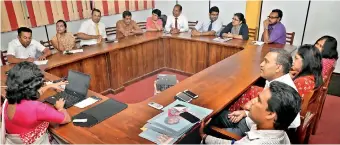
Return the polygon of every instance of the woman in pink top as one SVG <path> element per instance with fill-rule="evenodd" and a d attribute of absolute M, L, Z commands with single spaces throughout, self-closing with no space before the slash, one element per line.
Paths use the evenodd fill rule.
<path fill-rule="evenodd" d="M 160 20 L 161 15 L 161 11 L 157 9 L 154 9 L 152 12 L 152 16 L 147 18 L 146 26 L 146 30 L 149 31 L 162 31 L 163 29 L 163 23 L 161 19 Z"/>
<path fill-rule="evenodd" d="M 314 45 L 317 49 L 318 48 L 322 55 L 322 67 L 323 65 L 322 71 L 322 75 L 324 80 L 326 80 L 328 76 L 327 75 L 332 68 L 335 64 L 338 58 L 337 45 L 337 41 L 334 37 L 325 35 L 327 36 L 322 36 L 322 37 L 318 39 Z"/>
<path fill-rule="evenodd" d="M 44 76 L 38 67 L 38 66 L 30 62 L 22 62 L 17 64 L 9 71 L 6 83 L 7 87 L 6 92 L 6 98 L 8 103 L 4 103 L 4 112 L 3 116 L 7 135 L 6 136 L 6 144 L 49 144 L 49 137 L 47 130 L 50 122 L 54 123 L 63 124 L 70 122 L 71 119 L 68 113 L 64 108 L 64 100 L 58 100 L 54 108 L 48 105 L 38 101 L 40 95 L 50 88 L 60 90 L 59 86 L 68 83 L 66 82 L 62 82 L 44 86 Z"/>

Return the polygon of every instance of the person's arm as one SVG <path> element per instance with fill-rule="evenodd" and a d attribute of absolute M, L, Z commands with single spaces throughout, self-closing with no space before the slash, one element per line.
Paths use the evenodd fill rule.
<path fill-rule="evenodd" d="M 15 56 L 11 55 L 7 55 L 8 62 L 12 64 L 14 64 L 26 61 L 30 62 L 34 62 L 34 58 L 30 57 L 26 59 L 24 59 L 16 58 Z"/>
<path fill-rule="evenodd" d="M 52 54 L 50 50 L 48 49 L 50 48 L 44 48 L 43 52 L 42 50 L 43 55 L 42 55 L 37 59 L 40 60 L 44 60 L 49 56 Z"/>
<path fill-rule="evenodd" d="M 37 120 L 41 121 L 45 121 L 54 123 L 65 124 L 71 122 L 71 118 L 68 112 L 63 108 L 64 102 L 61 102 L 61 100 L 58 100 L 56 103 L 55 109 L 51 107 L 46 104 L 38 102 L 40 103 L 37 106 L 36 114 Z"/>
<path fill-rule="evenodd" d="M 268 29 L 269 25 L 269 20 L 267 19 L 263 22 L 264 28 L 263 36 L 262 39 L 263 37 L 263 42 L 267 43 L 271 43 L 269 35 L 269 27 Z"/>
<path fill-rule="evenodd" d="M 97 39 L 100 38 L 100 35 L 90 35 L 86 34 L 88 30 L 86 29 L 88 29 L 87 24 L 85 21 L 84 23 L 82 23 L 78 32 L 77 35 L 78 38 L 85 40 Z"/>
<path fill-rule="evenodd" d="M 160 27 L 158 25 L 156 21 L 156 23 L 149 17 L 148 19 L 147 17 L 146 27 L 146 31 L 161 31 Z M 157 28 L 152 28 L 152 26 L 155 26 Z"/>
<path fill-rule="evenodd" d="M 231 32 L 232 27 L 232 23 L 230 23 L 221 31 L 220 36 L 220 37 L 224 38 L 228 38 L 229 37 L 229 33 Z"/>
<path fill-rule="evenodd" d="M 133 29 L 133 34 L 142 34 L 143 32 L 143 30 L 138 26 L 136 22 L 133 21 L 133 27 L 134 31 Z"/>
<path fill-rule="evenodd" d="M 118 29 L 116 29 L 118 33 L 122 33 L 124 35 L 122 36 L 126 36 L 124 37 L 128 36 L 128 34 L 121 22 L 122 21 L 118 21 L 116 24 L 116 28 Z"/>
<path fill-rule="evenodd" d="M 99 35 L 89 35 L 82 32 L 78 32 L 77 35 L 78 38 L 85 40 L 97 39 L 101 36 Z"/>
<path fill-rule="evenodd" d="M 184 28 L 180 28 L 180 32 L 187 32 L 189 30 L 188 21 L 184 16 L 183 19 L 184 20 L 182 20 L 184 24 L 183 27 Z"/>
<path fill-rule="evenodd" d="M 62 47 L 59 48 L 60 44 L 61 45 L 58 40 L 57 37 L 58 37 L 58 33 L 55 37 L 53 37 L 51 41 L 53 48 L 57 49 L 57 50 L 62 52 L 63 51 L 66 49 Z"/>

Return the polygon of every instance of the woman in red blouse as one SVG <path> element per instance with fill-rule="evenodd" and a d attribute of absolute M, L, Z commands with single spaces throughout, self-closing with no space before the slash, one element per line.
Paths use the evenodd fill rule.
<path fill-rule="evenodd" d="M 308 92 L 322 85 L 323 82 L 321 72 L 322 68 L 321 59 L 321 54 L 319 50 L 317 49 L 312 45 L 303 45 L 298 49 L 298 53 L 295 55 L 292 69 L 291 73 L 295 84 L 301 97 L 302 97 Z"/>
<path fill-rule="evenodd" d="M 58 100 L 53 108 L 52 107 L 38 100 L 41 94 L 43 94 L 46 90 L 51 89 L 63 90 L 58 86 L 67 84 L 67 82 L 61 82 L 44 86 L 44 75 L 35 63 L 27 62 L 22 62 L 17 64 L 9 71 L 6 83 L 7 87 L 6 92 L 6 99 L 4 103 L 3 108 L 2 124 L 4 125 L 1 132 L 2 136 L 6 133 L 5 144 L 50 144 L 48 130 L 49 123 L 65 124 L 70 122 L 72 119 L 64 107 L 64 100 Z"/>
<path fill-rule="evenodd" d="M 326 35 L 327 36 L 322 36 L 322 37 L 318 39 L 314 45 L 317 49 L 318 48 L 322 55 L 322 68 L 323 66 L 322 72 L 322 76 L 324 80 L 327 79 L 327 75 L 333 66 L 335 66 L 335 62 L 336 62 L 338 58 L 337 45 L 337 41 L 334 37 Z"/>
<path fill-rule="evenodd" d="M 308 92 L 318 87 L 322 84 L 321 69 L 322 71 L 321 58 L 321 53 L 312 45 L 304 45 L 299 48 L 297 53 L 294 58 L 295 58 L 292 69 L 291 73 L 294 81 L 294 83 L 301 97 L 302 97 Z M 262 87 L 254 86 L 253 86 L 245 92 L 229 109 L 230 112 L 234 111 L 239 110 L 243 107 L 244 109 L 248 109 L 248 107 L 244 107 L 242 106 L 248 106 L 250 105 L 245 105 L 251 100 L 257 97 L 258 95 L 263 89 Z"/>

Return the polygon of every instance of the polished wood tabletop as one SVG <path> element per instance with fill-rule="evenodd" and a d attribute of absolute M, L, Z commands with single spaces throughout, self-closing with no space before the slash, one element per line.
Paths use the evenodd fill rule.
<path fill-rule="evenodd" d="M 120 69 L 124 69 L 125 72 L 132 71 L 137 67 L 136 72 L 129 74 L 130 78 L 120 77 L 116 78 L 125 81 L 163 67 L 167 67 L 193 74 L 192 76 L 157 95 L 135 104 L 128 104 L 128 108 L 121 112 L 90 128 L 74 126 L 72 123 L 55 127 L 51 127 L 50 131 L 67 142 L 76 144 L 115 143 L 123 144 L 132 143 L 146 144 L 151 142 L 138 136 L 142 131 L 140 129 L 150 118 L 162 112 L 146 105 L 151 101 L 156 102 L 164 106 L 166 106 L 174 101 L 174 97 L 178 92 L 188 89 L 199 95 L 199 98 L 192 100 L 193 104 L 214 110 L 210 117 L 211 117 L 233 102 L 235 100 L 260 77 L 260 64 L 265 54 L 272 48 L 283 48 L 290 52 L 294 51 L 297 48 L 291 45 L 267 44 L 260 46 L 253 45 L 252 41 L 236 40 L 232 40 L 222 43 L 213 41 L 214 37 L 210 36 L 204 37 L 193 37 L 188 33 L 184 33 L 173 35 L 156 32 L 148 32 L 138 36 L 131 36 L 114 43 L 108 43 L 91 46 L 84 48 L 84 52 L 71 55 L 65 55 L 58 53 L 48 58 L 48 64 L 41 69 L 47 70 L 44 77 L 49 80 L 59 79 L 53 74 L 63 67 L 74 65 L 84 65 L 86 59 L 96 56 L 103 55 L 103 62 L 107 65 L 104 69 L 110 74 L 104 77 L 111 79 L 107 83 L 106 87 L 117 87 L 119 82 L 115 83 L 111 78 L 115 78 L 113 75 Z M 115 71 L 109 71 L 112 67 L 114 54 L 118 51 L 133 47 L 130 52 L 139 56 L 139 45 L 145 45 L 146 50 L 149 46 L 155 47 L 156 53 L 153 52 L 153 58 L 157 58 L 158 63 L 153 63 L 153 67 L 148 71 L 142 70 L 155 60 L 144 60 L 143 68 L 138 68 L 139 63 L 133 61 L 129 63 L 118 65 Z M 5 85 L 6 76 L 5 72 L 11 68 L 11 65 L 1 67 L 1 85 Z M 81 109 L 74 107 L 67 109 L 71 115 L 75 115 L 84 110 L 90 108 Z M 94 95 L 104 98 L 101 102 L 109 98 L 102 95 L 98 92 L 89 91 L 89 96 Z M 57 93 L 53 91 L 47 91 L 41 99 Z M 136 59 L 123 56 L 126 61 Z M 123 68 L 124 65 L 131 65 L 131 67 Z M 194 56 L 189 56 L 190 53 L 198 54 Z M 73 64 L 81 60 L 81 64 Z M 226 50 L 218 49 L 224 46 Z M 86 63 L 87 64 L 95 65 L 97 63 Z M 1 94 L 5 96 L 3 88 Z M 207 49 L 213 49 L 218 51 L 211 51 Z M 143 72 L 139 74 L 139 69 Z M 182 57 L 181 54 L 187 54 Z M 94 59 L 90 61 L 95 61 L 98 59 Z M 104 88 L 95 88 L 100 90 Z M 152 43 L 157 43 L 157 45 L 151 44 Z M 200 56 L 204 57 L 202 60 Z"/>

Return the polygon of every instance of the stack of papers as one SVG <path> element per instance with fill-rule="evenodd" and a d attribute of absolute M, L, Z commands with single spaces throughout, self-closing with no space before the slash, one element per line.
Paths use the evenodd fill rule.
<path fill-rule="evenodd" d="M 34 61 L 34 64 L 39 65 L 43 65 L 47 64 L 48 60 L 43 60 L 41 61 Z"/>
<path fill-rule="evenodd" d="M 167 106 L 168 107 L 162 108 L 163 112 L 157 115 L 151 119 L 147 121 L 147 125 L 146 123 L 142 128 L 143 132 L 139 134 L 139 136 L 149 140 L 157 144 L 172 144 L 174 143 L 194 126 L 194 125 L 199 122 L 193 123 L 192 123 L 180 116 L 178 116 L 179 120 L 179 122 L 175 124 L 171 124 L 167 123 L 168 115 L 168 111 L 169 109 L 174 107 L 179 104 L 184 106 L 186 107 L 186 111 L 195 116 L 201 120 L 203 119 L 210 114 L 213 110 L 201 107 L 188 103 L 177 100 L 172 103 Z"/>
<path fill-rule="evenodd" d="M 225 38 L 217 37 L 213 39 L 214 41 L 221 42 L 225 42 L 231 40 L 233 38 Z"/>

